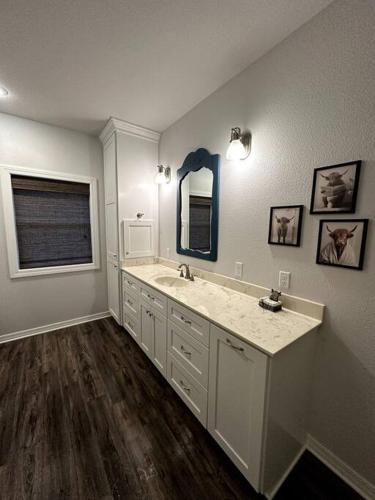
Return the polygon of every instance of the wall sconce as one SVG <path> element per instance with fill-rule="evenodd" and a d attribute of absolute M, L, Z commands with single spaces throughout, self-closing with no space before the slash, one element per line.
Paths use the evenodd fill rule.
<path fill-rule="evenodd" d="M 251 135 L 248 133 L 241 134 L 241 130 L 238 126 L 231 129 L 231 134 L 230 143 L 227 150 L 226 157 L 227 160 L 244 160 L 249 156 L 250 152 L 250 141 Z"/>
<path fill-rule="evenodd" d="M 155 177 L 155 182 L 158 184 L 166 184 L 170 182 L 171 178 L 171 170 L 169 166 L 157 165 L 158 172 L 157 173 Z"/>

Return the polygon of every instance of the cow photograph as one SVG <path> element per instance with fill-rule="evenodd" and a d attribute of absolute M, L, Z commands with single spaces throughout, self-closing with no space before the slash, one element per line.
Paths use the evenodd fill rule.
<path fill-rule="evenodd" d="M 352 162 L 318 168 L 314 170 L 313 185 L 310 210 L 311 214 L 334 213 L 354 213 L 355 211 L 361 164 L 361 160 Z"/>
<path fill-rule="evenodd" d="M 303 205 L 297 205 L 293 206 L 288 206 L 270 207 L 270 213 L 269 230 L 268 243 L 274 245 L 292 246 L 299 247 L 300 245 L 303 209 Z"/>
<path fill-rule="evenodd" d="M 320 221 L 317 255 L 316 262 L 319 264 L 361 270 L 363 269 L 363 265 L 366 237 L 367 233 L 368 219 L 354 219 L 350 220 L 324 220 Z"/>

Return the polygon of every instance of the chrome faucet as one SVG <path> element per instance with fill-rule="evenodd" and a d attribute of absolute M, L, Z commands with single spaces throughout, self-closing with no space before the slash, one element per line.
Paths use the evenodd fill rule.
<path fill-rule="evenodd" d="M 194 281 L 194 277 L 192 273 L 190 273 L 190 269 L 188 264 L 183 263 L 179 265 L 178 270 L 180 270 L 180 277 L 184 278 L 191 281 Z M 183 271 L 183 267 L 185 267 L 185 277 Z"/>

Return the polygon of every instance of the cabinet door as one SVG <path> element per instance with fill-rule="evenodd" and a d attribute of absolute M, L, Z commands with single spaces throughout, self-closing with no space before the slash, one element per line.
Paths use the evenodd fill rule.
<path fill-rule="evenodd" d="M 210 344 L 208 425 L 209 432 L 249 481 L 255 489 L 259 491 L 262 444 L 263 422 L 263 416 L 265 400 L 267 367 L 267 356 L 219 328 L 211 325 Z"/>
<path fill-rule="evenodd" d="M 108 260 L 113 260 L 118 261 L 118 233 L 117 204 L 111 204 L 105 206 L 106 230 L 106 238 L 107 256 Z"/>
<path fill-rule="evenodd" d="M 139 325 L 139 321 L 138 321 L 131 315 L 124 312 L 123 315 L 123 325 L 126 330 L 131 334 L 135 341 L 139 344 L 140 342 Z"/>
<path fill-rule="evenodd" d="M 105 197 L 105 204 L 117 203 L 117 187 L 116 151 L 116 137 L 114 133 L 104 147 L 104 175 Z"/>
<path fill-rule="evenodd" d="M 154 335 L 154 346 L 153 361 L 155 365 L 164 376 L 166 376 L 167 350 L 167 321 L 165 317 L 157 311 L 153 309 L 152 312 L 153 317 Z"/>
<path fill-rule="evenodd" d="M 111 314 L 118 323 L 120 323 L 120 308 L 119 279 L 119 275 L 118 264 L 111 262 L 107 262 L 107 271 L 108 293 L 108 307 Z"/>
<path fill-rule="evenodd" d="M 140 338 L 140 346 L 145 352 L 151 360 L 153 360 L 154 344 L 154 323 L 152 314 L 151 309 L 147 303 L 141 302 L 141 315 Z"/>

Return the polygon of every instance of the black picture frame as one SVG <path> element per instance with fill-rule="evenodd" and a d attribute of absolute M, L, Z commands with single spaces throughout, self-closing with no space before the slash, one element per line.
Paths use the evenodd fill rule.
<path fill-rule="evenodd" d="M 285 246 L 300 247 L 301 243 L 302 223 L 304 207 L 303 205 L 290 205 L 288 206 L 276 206 L 270 207 L 269 227 L 268 238 L 268 244 L 273 245 Z M 282 227 L 281 229 L 281 233 L 278 234 L 278 241 L 274 241 L 273 236 L 273 232 L 274 224 L 279 222 L 275 221 L 276 216 L 274 214 L 276 210 L 280 211 L 285 209 L 289 210 L 293 209 L 297 211 L 298 209 L 298 216 L 296 238 L 296 242 L 292 243 L 282 242 L 283 236 Z M 288 226 L 286 226 L 286 237 L 288 233 Z"/>
<path fill-rule="evenodd" d="M 361 160 L 357 160 L 328 166 L 321 167 L 314 169 L 313 182 L 310 206 L 310 214 L 340 214 L 355 213 L 361 168 L 362 162 Z M 350 190 L 346 189 L 347 190 L 335 195 L 343 198 L 340 203 L 348 204 L 348 200 L 344 201 L 348 197 L 348 193 L 352 193 L 350 196 L 350 204 L 346 209 L 345 204 L 341 209 L 340 206 L 335 207 L 316 208 L 316 192 L 319 182 L 319 175 L 324 175 L 324 171 L 332 170 L 338 173 L 342 170 L 344 172 L 340 175 L 345 175 L 344 169 L 355 165 L 355 175 L 353 179 L 350 179 Z M 347 188 L 348 184 L 343 183 L 331 186 L 327 184 L 321 187 L 332 188 L 338 188 L 344 184 Z M 329 203 L 326 196 L 326 201 L 324 201 L 324 193 L 321 193 L 323 203 Z M 333 181 L 327 179 L 328 183 Z"/>
<path fill-rule="evenodd" d="M 316 257 L 316 264 L 321 265 L 345 268 L 355 270 L 363 270 L 365 251 L 366 242 L 368 229 L 369 219 L 325 219 L 320 221 L 317 250 Z M 322 247 L 323 232 L 325 224 L 332 232 L 336 229 L 339 229 L 334 225 L 342 225 L 344 224 L 348 224 L 359 227 L 357 226 L 362 223 L 362 233 L 359 253 L 358 264 L 356 265 L 351 265 L 339 263 L 329 262 L 325 262 L 321 255 L 323 250 Z"/>

